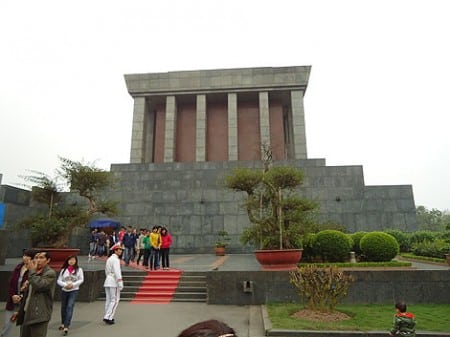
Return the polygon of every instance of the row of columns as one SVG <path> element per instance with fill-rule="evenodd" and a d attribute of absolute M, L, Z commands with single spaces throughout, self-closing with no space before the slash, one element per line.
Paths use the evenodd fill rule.
<path fill-rule="evenodd" d="M 134 97 L 134 107 L 130 159 L 130 163 L 140 163 L 151 162 L 153 157 L 153 137 L 146 137 L 148 132 L 154 133 L 153 117 L 153 112 L 149 112 L 148 104 L 144 96 Z M 294 159 L 307 159 L 304 111 L 303 102 L 303 90 L 291 90 L 291 95 L 289 123 L 292 124 L 292 140 L 294 147 Z M 174 162 L 175 156 L 177 108 L 176 96 L 169 94 L 166 98 L 164 145 L 164 162 Z M 207 104 L 206 94 L 197 94 L 196 99 L 196 162 L 206 161 Z M 238 160 L 238 100 L 237 93 L 228 93 L 228 160 Z M 270 144 L 269 91 L 261 91 L 259 95 L 259 117 L 261 144 Z"/>

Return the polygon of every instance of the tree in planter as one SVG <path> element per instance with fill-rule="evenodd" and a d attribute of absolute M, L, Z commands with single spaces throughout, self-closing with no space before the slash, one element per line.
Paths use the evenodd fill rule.
<path fill-rule="evenodd" d="M 215 244 L 215 252 L 217 256 L 221 256 L 225 255 L 225 247 L 229 244 L 230 238 L 228 232 L 224 230 L 222 230 L 217 233 L 217 236 Z"/>
<path fill-rule="evenodd" d="M 230 238 L 228 232 L 224 230 L 218 231 L 215 245 L 217 248 L 224 248 L 229 244 Z"/>
<path fill-rule="evenodd" d="M 291 167 L 273 167 L 271 151 L 268 146 L 263 146 L 264 156 L 264 167 L 263 171 L 243 168 L 235 169 L 233 173 L 225 178 L 225 186 L 235 191 L 243 192 L 247 194 L 245 206 L 249 219 L 252 224 L 249 228 L 245 229 L 241 237 L 241 243 L 258 246 L 262 249 L 284 249 L 299 248 L 301 244 L 301 238 L 313 224 L 313 216 L 319 205 L 309 200 L 298 197 L 295 193 L 295 189 L 303 183 L 303 174 L 301 170 Z"/>
<path fill-rule="evenodd" d="M 33 246 L 45 246 L 51 248 L 62 248 L 67 246 L 71 232 L 76 227 L 85 226 L 92 217 L 97 214 L 105 214 L 110 217 L 117 213 L 117 203 L 109 200 L 103 200 L 100 193 L 113 183 L 111 173 L 98 168 L 91 164 L 85 164 L 60 157 L 61 166 L 57 172 L 57 177 L 53 179 L 41 172 L 33 171 L 34 175 L 23 177 L 26 181 L 36 184 L 32 189 L 32 200 L 48 206 L 48 213 L 39 213 L 22 221 L 19 225 L 30 229 Z M 79 195 L 87 200 L 87 206 L 70 205 L 63 202 L 63 184 L 59 184 L 60 179 L 73 191 L 77 191 Z"/>

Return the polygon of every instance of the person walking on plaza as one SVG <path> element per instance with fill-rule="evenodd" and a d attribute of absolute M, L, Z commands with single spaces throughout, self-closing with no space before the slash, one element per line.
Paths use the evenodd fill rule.
<path fill-rule="evenodd" d="M 84 282 L 84 276 L 82 268 L 78 266 L 78 261 L 77 256 L 70 256 L 65 260 L 56 283 L 61 287 L 61 323 L 59 330 L 63 330 L 63 335 L 67 335 L 72 318 L 75 303 L 79 290 L 80 285 Z"/>
<path fill-rule="evenodd" d="M 146 231 L 145 229 L 145 236 L 143 239 L 144 252 L 143 259 L 143 263 L 142 265 L 147 269 L 149 266 L 150 255 L 151 251 L 150 234 L 147 229 Z"/>
<path fill-rule="evenodd" d="M 103 319 L 105 323 L 110 325 L 115 323 L 114 317 L 118 305 L 120 300 L 120 293 L 123 289 L 124 286 L 122 278 L 120 263 L 120 256 L 123 250 L 119 242 L 112 247 L 111 246 L 112 255 L 107 259 L 105 268 L 105 272 L 106 278 L 104 284 L 105 292 L 106 296 L 105 307 L 105 313 Z"/>
<path fill-rule="evenodd" d="M 97 252 L 98 233 L 96 232 L 98 231 L 96 228 L 91 231 L 89 239 L 89 252 L 88 257 L 89 261 L 92 259 L 94 259 Z"/>
<path fill-rule="evenodd" d="M 396 312 L 393 318 L 393 325 L 389 333 L 390 336 L 394 336 L 397 335 L 407 337 L 415 337 L 416 335 L 415 328 L 416 322 L 414 314 L 407 312 L 407 307 L 406 302 L 400 301 L 395 304 Z"/>
<path fill-rule="evenodd" d="M 49 266 L 50 258 L 50 254 L 45 251 L 38 251 L 32 261 L 30 259 L 28 279 L 26 282 L 26 289 L 22 300 L 17 319 L 17 325 L 20 325 L 20 337 L 46 337 L 48 325 L 52 315 L 54 294 L 56 283 L 56 272 Z"/>
<path fill-rule="evenodd" d="M 164 270 L 168 270 L 170 266 L 169 257 L 170 248 L 172 244 L 172 237 L 170 233 L 168 232 L 167 228 L 163 227 L 161 230 L 161 246 L 160 250 L 162 263 L 162 266 Z"/>
<path fill-rule="evenodd" d="M 5 310 L 4 325 L 0 333 L 0 337 L 9 337 L 11 328 L 16 319 L 19 307 L 19 305 L 23 298 L 23 294 L 28 275 L 28 267 L 30 260 L 34 258 L 34 251 L 25 249 L 23 251 L 22 262 L 17 265 L 12 272 L 9 280 L 8 295 Z"/>
<path fill-rule="evenodd" d="M 123 258 L 124 261 L 126 266 L 128 266 L 133 256 L 135 244 L 137 239 L 136 235 L 132 232 L 132 227 L 128 226 L 126 233 L 123 236 L 122 243 L 124 247 Z"/>
<path fill-rule="evenodd" d="M 150 251 L 149 266 L 151 270 L 155 270 L 158 268 L 159 264 L 159 257 L 161 241 L 160 234 L 158 231 L 158 226 L 153 226 L 152 231 L 150 234 L 150 241 L 151 249 Z"/>
<path fill-rule="evenodd" d="M 136 263 L 138 266 L 141 259 L 144 255 L 144 242 L 143 242 L 146 235 L 146 231 L 143 227 L 142 229 L 141 227 L 140 232 L 136 245 L 137 247 L 137 254 Z M 144 263 L 143 264 L 144 266 Z"/>

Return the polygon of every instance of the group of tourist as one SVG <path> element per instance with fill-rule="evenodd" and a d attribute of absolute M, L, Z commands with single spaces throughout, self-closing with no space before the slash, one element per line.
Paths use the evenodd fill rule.
<path fill-rule="evenodd" d="M 150 231 L 146 228 L 141 228 L 138 233 L 137 229 L 129 225 L 126 229 L 123 225 L 117 233 L 114 231 L 108 235 L 103 229 L 94 228 L 91 232 L 89 240 L 89 259 L 102 255 L 110 256 L 112 252 L 111 248 L 118 243 L 122 245 L 123 251 L 121 258 L 127 266 L 132 262 L 136 262 L 139 266 L 142 258 L 142 266 L 152 270 L 162 269 L 166 270 L 170 268 L 170 262 L 169 255 L 172 242 L 172 237 L 166 227 L 154 225 Z"/>

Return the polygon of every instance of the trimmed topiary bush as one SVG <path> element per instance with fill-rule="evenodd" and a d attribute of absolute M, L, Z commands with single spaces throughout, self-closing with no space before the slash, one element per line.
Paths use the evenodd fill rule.
<path fill-rule="evenodd" d="M 316 246 L 315 241 L 316 234 L 312 233 L 307 233 L 303 238 L 302 244 L 303 248 L 302 257 L 302 261 L 304 261 L 313 262 L 317 255 L 318 255 Z"/>
<path fill-rule="evenodd" d="M 357 256 L 360 256 L 362 253 L 360 247 L 360 242 L 361 238 L 368 232 L 360 231 L 358 232 L 357 232 L 350 234 L 352 241 L 353 239 L 352 251 L 354 251 Z"/>
<path fill-rule="evenodd" d="M 399 252 L 399 245 L 395 238 L 391 235 L 383 232 L 370 232 L 363 236 L 360 242 L 360 246 L 362 253 L 367 261 L 382 262 L 387 261 L 391 261 Z"/>
<path fill-rule="evenodd" d="M 350 251 L 353 243 L 351 238 L 345 234 L 339 231 L 333 230 L 325 230 L 316 234 L 315 241 L 316 246 L 318 255 L 322 257 L 323 261 L 332 262 L 342 262 L 348 260 Z"/>

